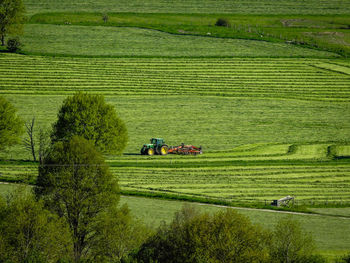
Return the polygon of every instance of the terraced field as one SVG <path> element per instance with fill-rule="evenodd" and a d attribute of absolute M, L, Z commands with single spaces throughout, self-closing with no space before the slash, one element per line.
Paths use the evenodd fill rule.
<path fill-rule="evenodd" d="M 216 200 L 228 202 L 261 205 L 287 195 L 292 195 L 296 197 L 299 204 L 316 205 L 342 205 L 350 203 L 350 163 L 346 160 L 333 160 L 334 156 L 327 155 L 328 145 L 324 144 L 315 145 L 266 145 L 238 147 L 235 151 L 208 153 L 201 156 L 193 157 L 174 156 L 145 158 L 138 156 L 124 156 L 108 161 L 112 172 L 118 177 L 121 188 L 124 193 L 131 193 L 138 194 L 142 193 L 165 196 L 180 199 Z M 32 164 L 14 163 L 3 163 L 0 167 L 0 179 L 7 181 L 34 181 L 37 173 L 37 166 Z M 332 146 L 339 153 L 350 146 Z M 339 158 L 344 156 L 335 156 Z"/>
<path fill-rule="evenodd" d="M 122 0 L 117 3 L 115 1 L 101 0 L 94 1 L 90 0 L 80 0 L 72 1 L 64 0 L 58 1 L 36 0 L 24 0 L 29 13 L 66 11 L 73 12 L 81 11 L 88 12 L 128 12 L 151 13 L 232 13 L 255 14 L 350 14 L 350 3 L 346 0 L 312 0 L 304 1 L 282 0 L 278 1 L 272 0 L 251 0 L 247 1 L 241 0 L 206 0 L 202 1 L 194 0 L 179 0 L 175 1 L 157 0 L 149 0 L 145 1 L 139 0 L 130 1 Z"/>
<path fill-rule="evenodd" d="M 24 31 L 23 40 L 24 45 L 23 50 L 26 54 L 32 54 L 60 56 L 81 56 L 128 57 L 132 56 L 157 57 L 257 57 L 338 57 L 339 55 L 331 52 L 321 51 L 284 43 L 272 43 L 264 41 L 208 37 L 208 35 L 203 36 L 171 34 L 150 29 L 127 27 L 90 26 L 27 24 Z M 207 33 L 211 34 L 209 28 Z"/>
<path fill-rule="evenodd" d="M 350 75 L 345 72 L 347 66 L 338 67 L 333 65 L 339 60 L 301 59 L 256 59 L 208 58 L 204 59 L 182 58 L 130 58 L 108 59 L 82 59 L 33 57 L 1 54 L 0 59 L 0 94 L 26 94 L 30 93 L 41 94 L 53 93 L 58 94 L 65 94 L 79 90 L 97 92 L 108 95 L 196 95 L 237 97 L 280 98 L 310 100 L 343 101 L 348 102 L 350 97 Z"/>
<path fill-rule="evenodd" d="M 350 110 L 350 80 L 348 61 L 339 59 L 302 59 L 283 58 L 278 59 L 196 58 L 59 58 L 0 54 L 0 93 L 10 99 L 19 110 L 19 114 L 27 120 L 35 116 L 40 127 L 49 127 L 55 120 L 58 109 L 63 99 L 77 90 L 105 94 L 107 101 L 115 106 L 118 113 L 126 122 L 129 132 L 130 141 L 125 156 L 108 156 L 108 162 L 114 174 L 118 177 L 123 191 L 171 196 L 177 198 L 194 198 L 222 200 L 232 202 L 261 204 L 268 200 L 279 198 L 286 195 L 294 195 L 300 203 L 350 203 L 350 165 L 349 160 Z M 150 158 L 138 155 L 141 145 L 152 137 L 164 137 L 169 145 L 175 145 L 184 142 L 203 146 L 205 154 L 196 157 L 172 156 Z M 36 164 L 17 162 L 31 158 L 20 145 L 1 155 L 2 159 L 13 159 L 14 162 L 3 162 L 0 168 L 0 179 L 8 181 L 34 181 L 37 173 Z"/>

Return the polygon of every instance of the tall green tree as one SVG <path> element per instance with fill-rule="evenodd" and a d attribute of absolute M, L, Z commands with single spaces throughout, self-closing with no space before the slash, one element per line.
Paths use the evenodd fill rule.
<path fill-rule="evenodd" d="M 7 100 L 4 97 L 0 96 L 0 150 L 4 150 L 5 148 L 13 145 L 20 142 L 20 136 L 23 134 L 24 130 L 23 126 L 23 122 L 19 116 L 17 115 L 17 111 L 15 107 Z"/>
<path fill-rule="evenodd" d="M 96 222 L 96 237 L 93 245 L 94 255 L 93 262 L 121 262 L 122 260 L 127 258 L 130 253 L 138 249 L 150 234 L 149 229 L 140 221 L 134 219 L 129 209 L 125 203 L 121 208 L 114 207 L 106 213 L 101 214 L 99 218 Z"/>
<path fill-rule="evenodd" d="M 66 222 L 51 213 L 43 207 L 43 201 L 36 202 L 31 192 L 21 187 L 8 197 L 7 202 L 0 197 L 0 262 L 56 262 L 61 259 L 64 259 L 64 255 L 69 255 L 71 251 L 70 248 L 71 237 Z"/>
<path fill-rule="evenodd" d="M 175 217 L 173 221 L 169 226 L 164 225 L 159 228 L 157 234 L 151 237 L 148 241 L 143 244 L 136 257 L 141 262 L 245 262 L 269 262 L 268 243 L 270 238 L 269 234 L 257 227 L 253 226 L 247 218 L 230 209 L 212 215 L 208 214 L 202 214 L 190 207 L 184 207 Z"/>
<path fill-rule="evenodd" d="M 47 207 L 66 219 L 69 225 L 73 239 L 74 261 L 78 262 L 82 259 L 87 259 L 92 257 L 92 246 L 95 241 L 96 227 L 96 222 L 101 214 L 106 212 L 112 207 L 117 205 L 119 198 L 118 192 L 119 190 L 117 182 L 110 172 L 108 167 L 104 160 L 102 155 L 96 150 L 92 142 L 78 136 L 74 136 L 68 141 L 57 142 L 52 148 L 40 167 L 35 190 L 37 197 L 43 199 Z"/>
<path fill-rule="evenodd" d="M 81 136 L 88 140 L 92 141 L 99 150 L 105 153 L 111 153 L 120 154 L 126 146 L 128 137 L 126 127 L 124 123 L 117 115 L 113 106 L 106 104 L 103 95 L 92 95 L 85 93 L 79 92 L 65 99 L 62 106 L 59 111 L 57 122 L 53 125 L 52 141 L 68 140 L 75 135 Z"/>
<path fill-rule="evenodd" d="M 22 31 L 24 18 L 25 8 L 22 0 L 0 0 L 0 33 L 1 45 L 4 46 L 5 44 L 5 38 L 7 34 L 14 33 L 18 33 Z"/>
<path fill-rule="evenodd" d="M 305 262 L 323 262 L 313 256 L 315 249 L 315 244 L 313 239 L 311 235 L 303 230 L 299 222 L 288 217 L 280 220 L 275 228 L 273 232 L 273 239 L 271 253 L 274 262 L 287 263 L 298 262 L 302 263 Z"/>

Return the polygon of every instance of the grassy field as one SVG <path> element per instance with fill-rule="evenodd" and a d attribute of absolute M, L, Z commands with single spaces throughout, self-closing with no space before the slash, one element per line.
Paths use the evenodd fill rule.
<path fill-rule="evenodd" d="M 295 196 L 297 204 L 311 206 L 342 206 L 350 204 L 349 178 L 350 170 L 350 164 L 347 160 L 335 161 L 327 158 L 325 144 L 320 147 L 316 145 L 301 145 L 293 154 L 283 153 L 276 153 L 271 146 L 265 146 L 265 151 L 261 145 L 258 150 L 217 153 L 208 153 L 198 157 L 177 157 L 169 156 L 165 158 L 144 158 L 135 155 L 119 157 L 109 161 L 112 173 L 117 176 L 123 193 L 141 194 L 161 196 L 167 198 L 225 202 L 237 205 L 245 205 L 262 206 L 267 205 L 274 199 L 278 199 L 287 195 Z M 32 163 L 3 162 L 0 166 L 0 179 L 6 181 L 34 181 L 37 174 L 37 166 Z"/>
<path fill-rule="evenodd" d="M 0 93 L 13 103 L 25 121 L 35 116 L 38 127 L 50 127 L 64 98 L 78 90 L 105 95 L 106 101 L 114 105 L 119 116 L 125 120 L 129 133 L 129 143 L 123 156 L 105 156 L 113 174 L 118 177 L 122 192 L 128 194 L 247 206 L 262 207 L 273 199 L 294 195 L 300 210 L 309 209 L 321 215 L 294 215 L 315 237 L 319 251 L 332 258 L 349 250 L 350 158 L 350 60 L 342 57 L 350 55 L 350 2 L 346 0 L 319 1 L 265 0 L 240 0 L 138 1 L 85 0 L 69 1 L 25 0 L 28 19 L 22 39 L 26 56 L 0 53 Z M 31 157 L 20 144 L 0 154 L 0 181 L 34 183 L 37 175 L 37 163 L 29 161 Z M 184 202 L 125 196 L 121 200 L 127 203 L 135 215 L 152 225 L 158 225 L 161 220 L 169 221 Z M 139 156 L 140 147 L 152 137 L 163 137 L 169 145 L 177 145 L 183 142 L 203 146 L 204 155 L 198 156 Z M 272 228 L 283 215 L 272 212 L 239 209 L 254 222 Z M 213 26 L 219 17 L 229 20 L 230 27 Z M 14 186 L 0 184 L 0 194 L 4 194 Z M 223 208 L 202 206 L 206 212 Z M 104 14 L 108 14 L 108 22 L 101 20 Z"/>
<path fill-rule="evenodd" d="M 271 43 L 263 41 L 223 38 L 216 38 L 204 36 L 176 35 L 149 29 L 125 27 L 78 26 L 53 25 L 35 24 L 27 24 L 22 39 L 24 45 L 23 52 L 30 54 L 43 54 L 73 56 L 114 56 L 121 57 L 125 56 L 172 57 L 287 57 L 337 57 L 338 55 L 334 53 L 310 49 L 284 43 Z"/>
<path fill-rule="evenodd" d="M 205 59 L 197 58 L 131 58 L 99 59 L 57 58 L 0 54 L 1 84 L 0 94 L 22 93 L 49 94 L 65 94 L 79 90 L 94 92 L 109 95 L 198 95 L 203 96 L 277 98 L 328 101 L 349 102 L 350 82 L 349 67 L 345 65 L 346 60 L 316 59 L 253 59 L 211 58 Z"/>
<path fill-rule="evenodd" d="M 287 43 L 303 47 L 307 47 L 332 51 L 346 56 L 350 56 L 350 35 L 349 31 L 350 19 L 348 15 L 274 15 L 254 15 L 220 14 L 164 14 L 154 13 L 150 14 L 130 13 L 108 13 L 108 21 L 104 22 L 102 13 L 46 13 L 44 14 L 37 14 L 30 18 L 29 22 L 31 26 L 27 25 L 27 35 L 37 36 L 41 42 L 46 43 L 42 36 L 49 37 L 51 32 L 44 26 L 41 27 L 37 24 L 49 24 L 65 26 L 65 30 L 69 32 L 73 30 L 71 25 L 82 26 L 88 26 L 88 28 L 82 29 L 91 35 L 95 31 L 90 27 L 101 26 L 106 28 L 113 27 L 115 31 L 112 30 L 102 29 L 100 34 L 104 34 L 109 37 L 118 35 L 114 32 L 120 30 L 114 27 L 126 27 L 147 28 L 170 33 L 176 35 L 191 35 L 222 38 L 241 39 L 250 39 L 281 43 Z M 214 26 L 218 18 L 223 18 L 230 24 L 226 27 Z M 30 47 L 34 46 L 30 39 L 25 39 L 25 41 Z M 309 52 L 304 53 L 304 56 L 310 56 Z M 166 45 L 172 45 L 170 40 Z M 35 26 L 35 30 L 30 29 Z M 91 56 L 95 53 L 91 51 Z M 207 54 L 202 51 L 202 55 Z M 259 52 L 255 55 L 260 56 Z M 155 37 L 154 40 L 160 40 Z M 58 39 L 62 38 L 58 35 Z M 269 56 L 268 52 L 265 56 Z M 121 40 L 125 41 L 124 37 Z"/>
<path fill-rule="evenodd" d="M 333 144 L 343 144 L 348 142 L 350 133 L 350 113 L 349 109 L 350 77 L 346 72 L 349 68 L 344 60 L 298 59 L 178 59 L 159 58 L 80 59 L 25 56 L 2 54 L 0 58 L 0 93 L 10 99 L 19 110 L 20 115 L 27 121 L 36 115 L 38 125 L 45 127 L 50 126 L 55 120 L 58 109 L 64 98 L 78 90 L 82 90 L 106 95 L 106 100 L 115 106 L 118 113 L 127 123 L 130 139 L 126 153 L 138 153 L 141 146 L 153 136 L 164 137 L 171 146 L 182 142 L 202 145 L 206 151 L 221 150 L 230 150 L 239 145 L 259 143 L 283 143 L 290 144 L 315 142 Z M 16 147 L 10 157 L 26 159 L 22 148 Z"/>
<path fill-rule="evenodd" d="M 255 14 L 350 14 L 350 3 L 346 0 L 314 0 L 304 1 L 282 0 L 278 1 L 272 0 L 248 0 L 250 1 L 238 0 L 234 1 L 230 0 L 179 0 L 170 2 L 165 0 L 146 0 L 148 1 L 137 0 L 131 1 L 121 0 L 117 2 L 109 0 L 78 0 L 74 1 L 62 0 L 58 1 L 38 0 L 25 0 L 24 2 L 27 8 L 29 14 L 44 12 L 48 12 L 67 11 L 72 12 L 76 11 L 93 12 L 128 12 L 151 13 L 232 13 Z"/>
<path fill-rule="evenodd" d="M 299 201 L 309 204 L 349 202 L 349 155 L 350 115 L 349 106 L 350 78 L 347 72 L 349 68 L 346 60 L 332 59 L 269 59 L 169 58 L 116 58 L 112 59 L 86 58 L 56 58 L 2 54 L 0 58 L 0 93 L 6 96 L 18 109 L 21 116 L 27 121 L 35 115 L 38 126 L 49 127 L 55 120 L 57 111 L 64 98 L 78 89 L 106 95 L 106 101 L 114 105 L 119 115 L 127 124 L 130 140 L 124 156 L 107 156 L 114 174 L 118 176 L 123 191 L 163 194 L 177 197 L 215 199 L 244 203 L 262 203 L 266 200 L 276 199 L 288 195 L 295 195 Z M 152 137 L 163 137 L 170 146 L 184 142 L 203 146 L 205 154 L 195 157 L 171 156 L 150 158 L 138 155 L 141 146 Z M 36 168 L 25 163 L 17 166 L 5 164 L 1 167 L 2 179 L 9 180 L 36 178 Z M 1 155 L 3 159 L 29 160 L 30 156 L 20 145 Z"/>

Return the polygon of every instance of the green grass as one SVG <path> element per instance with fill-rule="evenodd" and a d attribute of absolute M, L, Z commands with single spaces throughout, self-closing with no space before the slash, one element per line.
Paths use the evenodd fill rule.
<path fill-rule="evenodd" d="M 348 154 L 350 129 L 349 95 L 350 91 L 350 76 L 344 72 L 321 68 L 317 65 L 348 67 L 347 60 L 329 59 L 274 59 L 164 58 L 57 58 L 0 54 L 0 93 L 10 100 L 18 109 L 21 116 L 27 121 L 35 116 L 39 126 L 48 127 L 55 121 L 58 108 L 66 96 L 80 90 L 106 95 L 106 101 L 114 105 L 120 117 L 126 121 L 130 139 L 125 156 L 106 156 L 113 172 L 119 179 L 123 191 L 140 192 L 178 198 L 182 197 L 218 200 L 243 204 L 259 204 L 288 195 L 295 195 L 299 202 L 310 204 L 336 205 L 350 201 L 349 182 L 350 175 Z M 203 156 L 189 157 L 181 156 L 151 157 L 138 155 L 140 147 L 152 137 L 163 137 L 169 145 L 177 145 L 183 142 L 203 146 L 204 152 Z M 34 181 L 37 171 L 31 163 L 17 164 L 5 162 L 1 167 L 2 181 Z M 20 145 L 1 155 L 2 159 L 30 159 L 29 153 Z"/>
<path fill-rule="evenodd" d="M 311 208 L 310 210 L 317 213 L 325 215 L 333 215 L 343 217 L 350 217 L 350 209 L 349 207 L 347 208 Z"/>
<path fill-rule="evenodd" d="M 331 64 L 340 62 L 344 60 L 296 59 L 268 59 L 196 58 L 126 58 L 104 59 L 55 58 L 45 57 L 12 55 L 2 53 L 0 57 L 1 83 L 1 94 L 19 93 L 52 94 L 65 94 L 79 90 L 94 92 L 109 95 L 187 95 L 260 98 L 278 98 L 329 101 L 349 101 L 350 85 L 350 75 L 335 71 L 317 67 L 318 63 Z M 257 107 L 257 114 L 263 114 Z M 271 108 L 278 107 L 272 103 Z"/>
<path fill-rule="evenodd" d="M 81 26 L 48 25 L 40 24 L 26 24 L 22 40 L 24 45 L 23 52 L 31 54 L 43 54 L 73 56 L 109 56 L 121 57 L 125 56 L 172 57 L 336 57 L 337 55 L 333 53 L 304 48 L 289 44 L 281 43 L 271 43 L 264 41 L 259 41 L 239 39 L 227 39 L 202 36 L 194 36 L 176 35 L 148 29 L 121 27 Z"/>
<path fill-rule="evenodd" d="M 178 0 L 169 2 L 165 0 L 149 0 L 145 1 L 137 0 L 131 1 L 121 0 L 117 2 L 106 0 L 80 0 L 72 1 L 64 0 L 58 1 L 36 0 L 25 0 L 24 2 L 27 8 L 29 14 L 45 12 L 61 12 L 65 11 L 74 12 L 80 11 L 87 12 L 127 12 L 150 13 L 228 13 L 251 14 L 350 14 L 350 3 L 346 0 L 314 0 L 304 1 L 282 0 L 278 1 L 272 0 L 250 0 L 249 2 L 242 0 L 204 0 L 200 1 L 194 0 Z"/>
<path fill-rule="evenodd" d="M 69 32 L 73 30 L 68 28 L 74 25 L 82 26 L 127 27 L 133 27 L 154 29 L 178 35 L 197 35 L 224 38 L 234 38 L 262 40 L 271 42 L 284 43 L 290 43 L 304 47 L 327 50 L 339 53 L 341 55 L 350 56 L 350 34 L 348 29 L 350 24 L 349 16 L 319 15 L 256 15 L 210 14 L 163 14 L 155 13 L 151 14 L 129 13 L 109 13 L 106 24 L 102 19 L 103 15 L 100 13 L 47 13 L 35 15 L 29 19 L 29 23 L 36 24 L 43 24 L 66 25 L 64 29 Z M 42 35 L 48 36 L 50 32 L 47 28 L 37 26 L 36 30 L 29 31 L 31 34 L 44 42 Z M 222 27 L 214 26 L 219 17 L 223 17 L 230 23 L 230 27 Z M 100 29 L 107 36 L 116 35 L 113 31 Z M 95 33 L 91 27 L 91 30 L 85 29 L 90 35 Z M 154 36 L 154 42 L 160 39 Z M 310 56 L 307 51 L 303 56 Z M 167 45 L 171 45 L 172 41 L 168 41 Z M 202 55 L 207 54 L 202 51 Z M 321 52 L 319 56 L 324 56 Z M 178 41 L 183 38 L 177 38 Z M 71 49 L 68 47 L 67 52 Z M 255 55 L 259 56 L 259 52 Z M 276 55 L 280 54 L 276 51 Z"/>
<path fill-rule="evenodd" d="M 252 156 L 265 154 L 278 156 L 259 157 L 260 160 L 272 159 L 276 160 L 287 159 L 295 159 L 326 158 L 327 146 L 333 144 L 342 144 L 348 140 L 349 134 L 349 112 L 347 103 L 340 104 L 312 101 L 288 101 L 284 100 L 207 97 L 193 96 L 189 97 L 181 96 L 159 96 L 155 97 L 125 96 L 106 96 L 106 101 L 114 105 L 120 117 L 126 121 L 130 139 L 125 153 L 138 154 L 143 144 L 148 142 L 151 137 L 163 137 L 169 145 L 177 145 L 183 142 L 202 146 L 206 154 L 195 159 L 208 158 L 216 154 L 208 154 L 208 152 L 216 150 L 230 150 L 237 146 L 252 143 L 283 143 L 287 144 L 268 149 L 262 148 L 249 152 L 231 152 L 218 155 L 222 159 L 230 160 L 237 156 L 247 155 L 240 159 L 250 160 Z M 7 94 L 6 97 L 19 109 L 19 113 L 26 121 L 36 115 L 37 125 L 48 128 L 55 121 L 59 106 L 67 95 L 59 95 Z M 318 141 L 331 143 L 311 146 L 304 145 L 296 149 L 296 153 L 282 156 L 288 149 L 288 145 L 294 143 L 313 142 Z M 19 145 L 6 154 L 7 158 L 25 159 L 29 158 L 23 147 Z M 120 161 L 148 160 L 144 157 L 130 155 Z M 166 158 L 161 158 L 156 161 L 169 160 Z"/>

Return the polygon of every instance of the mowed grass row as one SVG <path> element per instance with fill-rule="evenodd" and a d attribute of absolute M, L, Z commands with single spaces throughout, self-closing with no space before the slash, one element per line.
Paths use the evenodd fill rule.
<path fill-rule="evenodd" d="M 168 95 L 208 95 L 213 96 L 290 98 L 310 100 L 326 100 L 349 101 L 350 95 L 350 75 L 343 72 L 319 67 L 319 63 L 332 67 L 333 60 L 293 59 L 190 59 L 164 59 L 160 58 L 146 59 L 121 58 L 117 59 L 75 59 L 13 56 L 2 54 L 0 58 L 0 93 L 39 93 L 43 94 L 51 92 L 62 94 L 79 90 L 90 91 L 108 94 L 134 94 L 143 95 L 147 94 Z"/>
<path fill-rule="evenodd" d="M 124 193 L 153 194 L 176 198 L 197 198 L 237 203 L 263 204 L 287 195 L 292 195 L 296 197 L 299 204 L 339 204 L 350 203 L 350 164 L 347 159 L 340 161 L 328 159 L 324 156 L 320 159 L 321 154 L 326 154 L 324 145 L 299 145 L 292 155 L 296 155 L 294 161 L 288 158 L 288 154 L 281 151 L 283 145 L 271 146 L 272 145 L 254 147 L 250 150 L 232 151 L 228 158 L 229 151 L 212 153 L 198 157 L 184 156 L 173 156 L 144 158 L 126 155 L 118 159 L 121 161 L 109 160 L 106 164 L 111 166 L 112 173 L 118 178 L 121 189 Z M 37 174 L 37 166 L 33 164 L 9 163 L 4 162 L 0 167 L 0 180 L 10 182 L 34 182 Z M 347 153 L 350 147 L 346 146 L 334 146 L 336 151 Z M 274 161 L 280 154 L 279 163 Z"/>
<path fill-rule="evenodd" d="M 278 1 L 270 0 L 251 0 L 247 1 L 241 0 L 205 0 L 201 1 L 193 0 L 178 0 L 169 2 L 165 0 L 149 0 L 145 1 L 139 0 L 129 1 L 125 0 L 121 0 L 117 3 L 113 1 L 103 0 L 91 1 L 93 0 L 80 0 L 72 1 L 64 0 L 57 2 L 45 0 L 25 0 L 24 2 L 27 8 L 29 14 L 45 12 L 61 12 L 65 11 L 72 12 L 127 12 L 150 13 L 219 13 L 258 14 L 350 14 L 350 3 L 346 0 L 313 0 L 305 1 L 283 0 Z"/>
<path fill-rule="evenodd" d="M 329 164 L 315 163 L 307 165 L 303 164 L 288 164 L 272 165 L 266 161 L 265 165 L 260 165 L 213 167 L 187 168 L 154 168 L 136 167 L 117 167 L 111 167 L 112 173 L 118 178 L 119 184 L 123 193 L 136 193 L 150 195 L 154 194 L 176 199 L 190 198 L 201 198 L 201 200 L 216 200 L 241 204 L 250 204 L 261 205 L 288 195 L 296 197 L 297 203 L 305 205 L 337 205 L 350 203 L 350 163 L 337 163 Z M 7 182 L 34 182 L 37 175 L 37 166 L 16 165 L 2 164 L 0 168 L 0 180 Z"/>

